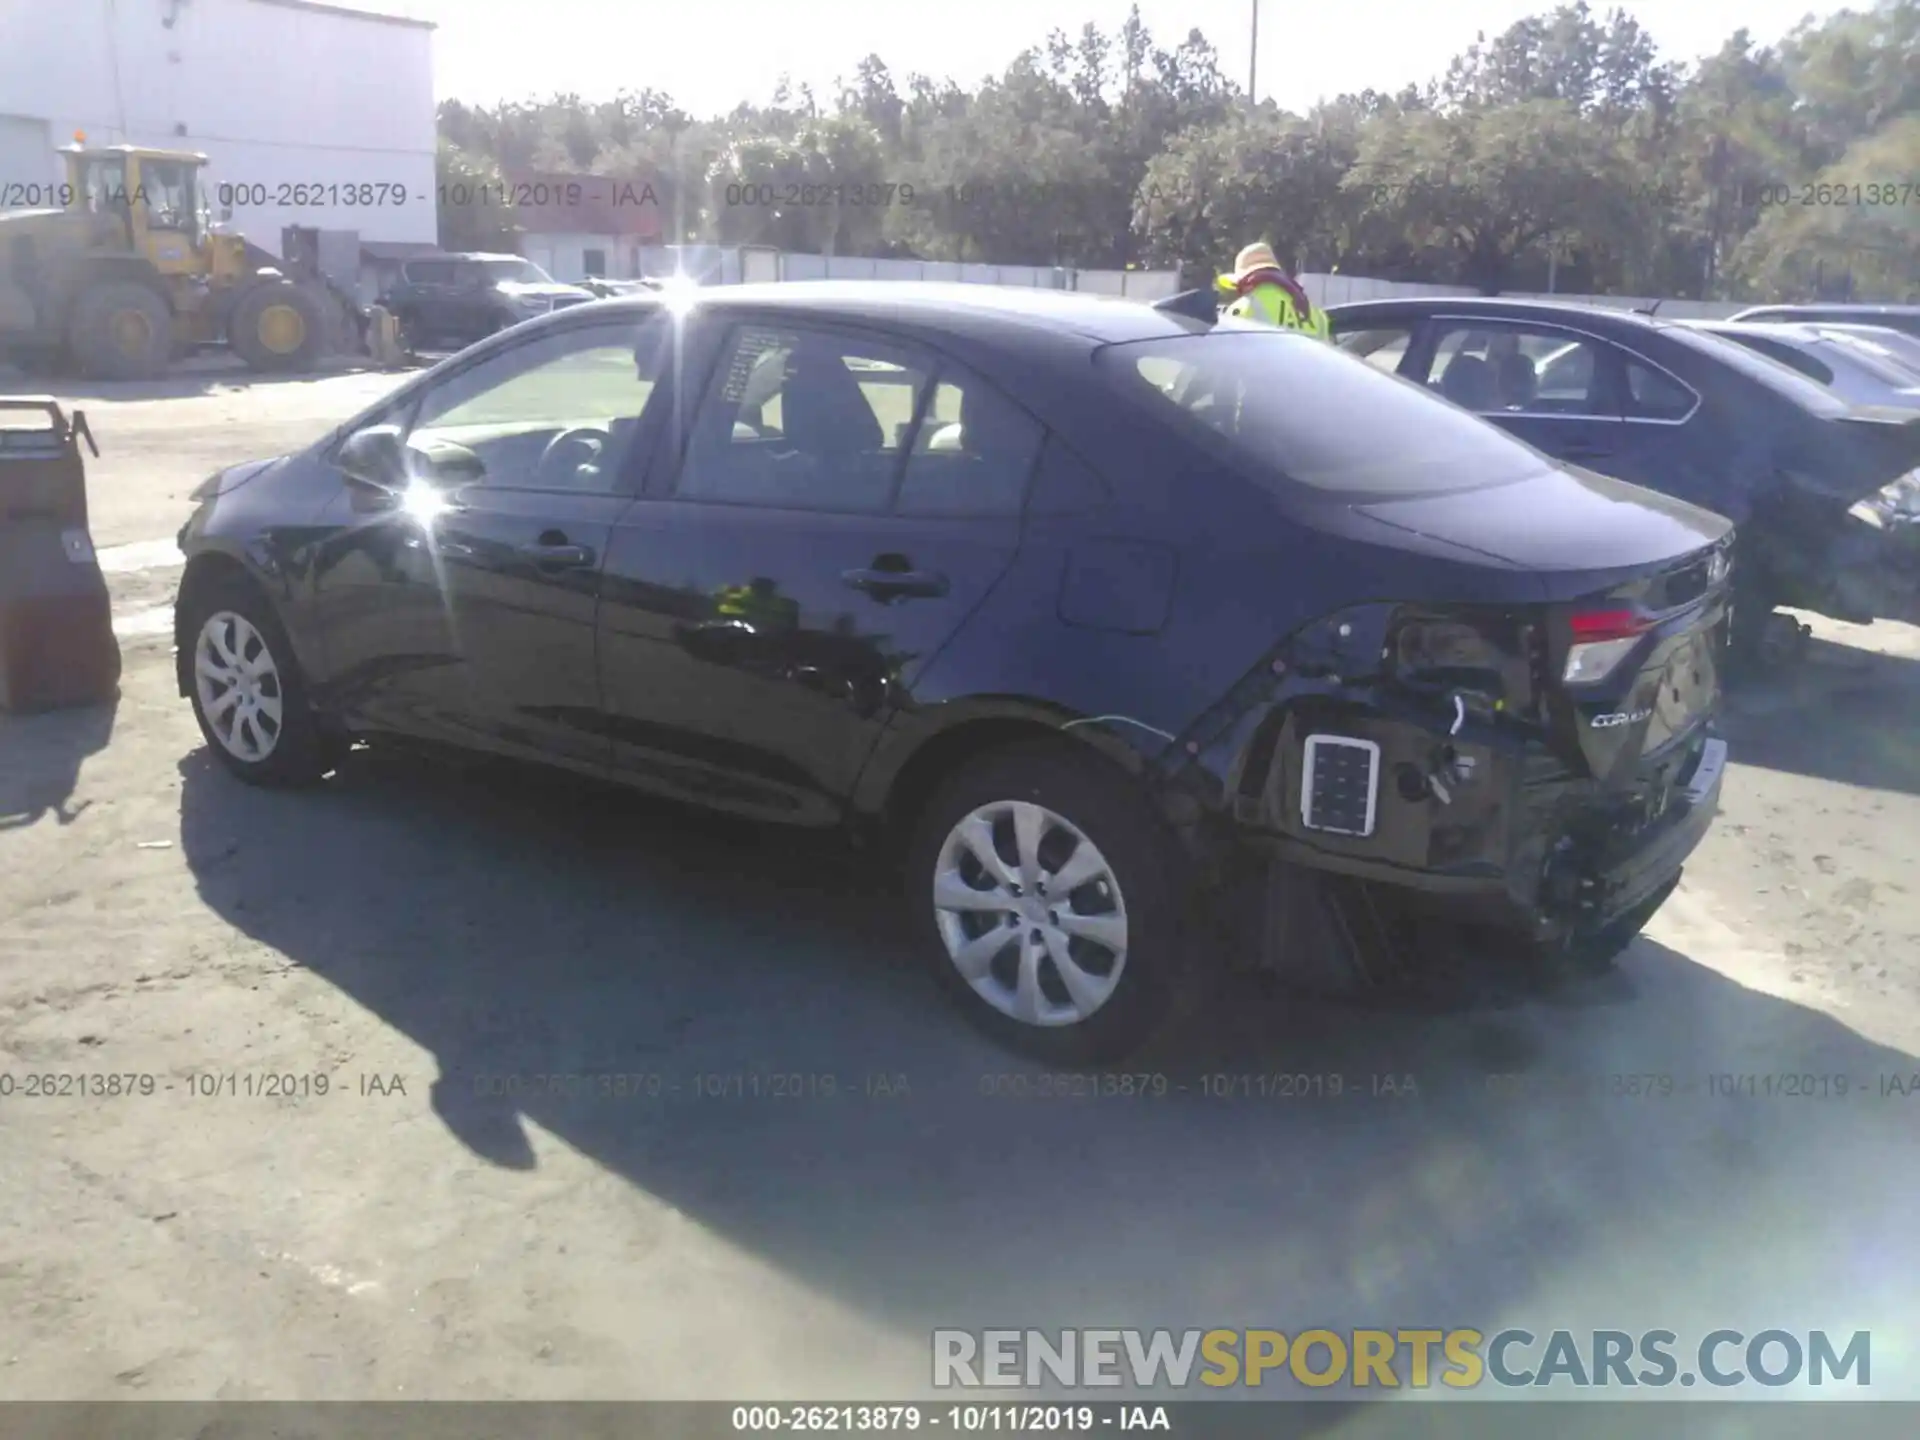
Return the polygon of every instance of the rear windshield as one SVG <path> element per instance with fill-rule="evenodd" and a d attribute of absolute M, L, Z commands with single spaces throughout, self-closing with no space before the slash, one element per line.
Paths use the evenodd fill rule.
<path fill-rule="evenodd" d="M 1790 343 L 1767 335 L 1737 332 L 1725 329 L 1716 329 L 1708 333 L 1734 342 L 1792 369 L 1823 385 L 1831 385 L 1835 379 L 1833 370 L 1812 355 Z"/>
<path fill-rule="evenodd" d="M 1209 334 L 1111 345 L 1098 352 L 1096 362 L 1123 393 L 1157 407 L 1205 445 L 1273 479 L 1358 498 L 1431 494 L 1513 482 L 1537 474 L 1551 462 L 1507 433 L 1417 386 L 1315 339 L 1283 332 L 1218 330 Z"/>
<path fill-rule="evenodd" d="M 1848 359 L 1892 388 L 1907 388 L 1920 384 L 1920 376 L 1909 363 L 1886 347 L 1850 335 L 1831 333 L 1824 337 L 1827 343 L 1837 346 Z"/>
<path fill-rule="evenodd" d="M 1831 417 L 1845 412 L 1850 407 L 1832 391 L 1779 362 L 1757 353 L 1743 345 L 1708 332 L 1680 325 L 1666 327 L 1664 333 L 1676 342 L 1722 363 L 1802 408 L 1824 417 Z"/>

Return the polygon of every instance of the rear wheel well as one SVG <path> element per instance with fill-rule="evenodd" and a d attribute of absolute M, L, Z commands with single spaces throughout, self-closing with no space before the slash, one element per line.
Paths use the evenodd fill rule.
<path fill-rule="evenodd" d="M 965 722 L 935 736 L 910 756 L 890 786 L 884 812 L 885 828 L 890 835 L 905 838 L 942 784 L 965 765 L 990 752 L 1033 742 L 1049 742 L 1065 752 L 1093 757 L 1113 769 L 1117 776 L 1125 776 L 1124 770 L 1093 747 L 1062 738 L 1057 728 L 1038 721 L 1014 718 L 992 718 Z"/>

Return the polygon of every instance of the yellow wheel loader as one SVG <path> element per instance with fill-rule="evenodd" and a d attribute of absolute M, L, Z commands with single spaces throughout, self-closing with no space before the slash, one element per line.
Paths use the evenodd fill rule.
<path fill-rule="evenodd" d="M 39 374 L 74 369 L 94 379 L 133 380 L 159 377 L 176 355 L 223 343 L 255 370 L 310 371 L 331 352 L 363 352 L 367 315 L 352 297 L 315 273 L 307 273 L 215 224 L 200 177 L 207 160 L 203 154 L 121 145 L 88 148 L 81 137 L 61 151 L 67 169 L 61 208 L 0 214 L 0 354 Z"/>

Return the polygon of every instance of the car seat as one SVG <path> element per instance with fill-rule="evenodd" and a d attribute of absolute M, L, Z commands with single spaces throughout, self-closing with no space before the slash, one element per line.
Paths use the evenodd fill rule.
<path fill-rule="evenodd" d="M 1499 361 L 1496 372 L 1498 403 L 1508 410 L 1524 410 L 1532 404 L 1538 394 L 1539 378 L 1534 363 L 1525 355 L 1517 352 L 1506 355 Z"/>
<path fill-rule="evenodd" d="M 1446 398 L 1468 409 L 1482 412 L 1496 407 L 1498 390 L 1493 369 L 1485 360 L 1469 355 L 1456 355 L 1448 366 L 1442 378 L 1441 391 Z"/>

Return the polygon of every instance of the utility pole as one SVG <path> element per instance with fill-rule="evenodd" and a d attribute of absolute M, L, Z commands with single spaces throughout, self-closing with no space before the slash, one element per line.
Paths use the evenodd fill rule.
<path fill-rule="evenodd" d="M 1257 92 L 1256 88 L 1259 4 L 1259 0 L 1251 0 L 1251 11 L 1252 15 L 1250 47 L 1249 76 L 1249 105 L 1257 111 Z"/>

